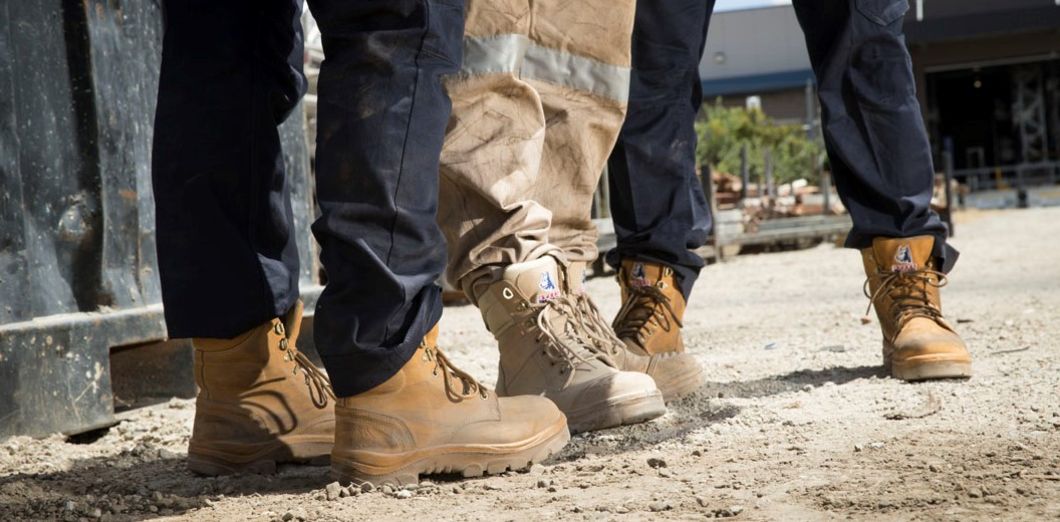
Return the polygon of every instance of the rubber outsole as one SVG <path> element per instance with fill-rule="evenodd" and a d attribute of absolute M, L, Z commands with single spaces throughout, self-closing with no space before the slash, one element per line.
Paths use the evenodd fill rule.
<path fill-rule="evenodd" d="M 930 354 L 912 357 L 904 359 L 899 363 L 886 355 L 895 351 L 885 343 L 883 348 L 884 358 L 884 364 L 894 378 L 911 382 L 916 381 L 946 379 L 969 379 L 972 375 L 971 361 L 966 357 L 958 357 L 948 354 L 944 355 Z"/>
<path fill-rule="evenodd" d="M 337 451 L 333 454 L 331 465 L 331 477 L 343 483 L 401 486 L 418 483 L 420 475 L 457 473 L 467 478 L 526 469 L 549 458 L 560 451 L 571 438 L 565 422 L 560 422 L 548 430 L 529 440 L 503 448 L 496 445 L 484 446 L 443 446 L 428 448 L 402 454 L 381 454 L 369 452 L 352 451 L 345 454 Z"/>
<path fill-rule="evenodd" d="M 318 441 L 294 443 L 290 444 L 278 441 L 250 454 L 235 454 L 190 448 L 186 467 L 194 473 L 206 476 L 216 476 L 236 474 L 274 474 L 279 464 L 302 464 L 314 466 L 324 466 L 330 462 L 330 455 L 333 445 L 331 441 L 324 442 Z"/>
<path fill-rule="evenodd" d="M 571 433 L 579 433 L 641 423 L 664 415 L 667 410 L 662 393 L 657 390 L 649 392 L 641 392 L 617 398 L 612 398 L 605 402 L 588 405 L 571 412 L 565 412 Z"/>
<path fill-rule="evenodd" d="M 904 364 L 891 364 L 891 373 L 894 378 L 907 381 L 917 381 L 943 379 L 969 379 L 972 375 L 971 363 L 965 361 L 937 360 L 935 361 L 915 361 Z"/>

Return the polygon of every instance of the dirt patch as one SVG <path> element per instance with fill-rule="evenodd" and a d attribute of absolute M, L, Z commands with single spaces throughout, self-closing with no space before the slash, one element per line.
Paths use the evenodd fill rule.
<path fill-rule="evenodd" d="M 900 519 L 1055 519 L 1060 516 L 1060 401 L 1060 241 L 1055 237 L 1060 208 L 981 213 L 963 222 L 954 243 L 964 254 L 943 294 L 947 313 L 972 346 L 975 376 L 970 381 L 907 384 L 886 377 L 879 369 L 880 343 L 876 325 L 859 322 L 865 305 L 858 253 L 826 246 L 795 252 L 743 257 L 706 268 L 691 300 L 685 329 L 690 349 L 707 369 L 710 382 L 694 395 L 672 405 L 667 416 L 646 424 L 577 436 L 558 458 L 531 471 L 476 480 L 436 477 L 403 491 L 328 490 L 327 468 L 283 467 L 276 475 L 211 478 L 194 477 L 184 465 L 194 403 L 183 400 L 130 412 L 112 429 L 80 440 L 15 438 L 0 442 L 0 519 L 362 520 L 423 518 L 472 520 L 665 519 L 731 518 L 737 520 Z M 473 308 L 457 307 L 446 309 L 441 342 L 456 363 L 489 383 L 496 378 L 496 350 Z M 599 278 L 588 285 L 606 315 L 618 311 L 618 289 L 611 279 Z"/>

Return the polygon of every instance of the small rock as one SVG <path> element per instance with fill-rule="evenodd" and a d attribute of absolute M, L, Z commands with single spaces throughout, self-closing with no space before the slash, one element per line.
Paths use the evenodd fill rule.
<path fill-rule="evenodd" d="M 647 464 L 652 468 L 664 468 L 668 466 L 665 460 L 658 458 L 647 458 Z"/>
<path fill-rule="evenodd" d="M 548 492 L 553 493 L 557 492 L 557 488 L 554 486 L 549 486 L 547 490 Z"/>
<path fill-rule="evenodd" d="M 331 501 L 335 500 L 340 497 L 340 493 L 342 489 L 338 481 L 327 484 L 325 487 L 325 492 L 326 500 Z"/>
<path fill-rule="evenodd" d="M 370 482 L 365 482 L 365 483 L 361 485 L 361 490 L 363 493 L 367 493 L 371 492 L 375 489 L 373 484 L 369 483 Z"/>
<path fill-rule="evenodd" d="M 673 508 L 672 506 L 665 502 L 659 501 L 651 503 L 649 506 L 650 511 L 654 512 L 658 512 L 667 511 Z"/>
<path fill-rule="evenodd" d="M 412 498 L 411 497 L 413 496 L 412 492 L 406 489 L 403 489 L 398 491 L 393 495 L 397 498 L 404 499 Z"/>
<path fill-rule="evenodd" d="M 102 510 L 99 508 L 92 508 L 85 513 L 86 516 L 91 519 L 98 519 L 102 517 Z"/>
<path fill-rule="evenodd" d="M 538 480 L 536 486 L 538 488 L 545 488 L 548 486 L 548 482 L 544 480 Z"/>
<path fill-rule="evenodd" d="M 702 507 L 706 507 L 707 505 L 707 500 L 704 498 L 700 496 L 696 496 L 695 499 L 698 505 Z"/>
<path fill-rule="evenodd" d="M 693 450 L 691 454 L 698 457 L 703 455 L 702 451 L 698 449 L 694 450 Z"/>
<path fill-rule="evenodd" d="M 854 447 L 854 451 L 857 452 L 861 452 L 864 450 L 864 446 L 861 444 L 855 444 Z"/>
<path fill-rule="evenodd" d="M 929 471 L 937 473 L 941 471 L 941 470 L 937 465 L 933 464 L 929 465 Z"/>
<path fill-rule="evenodd" d="M 503 490 L 501 489 L 503 488 L 498 485 L 492 484 L 484 484 L 483 489 L 490 491 L 498 491 Z"/>
<path fill-rule="evenodd" d="M 722 508 L 714 510 L 714 516 L 718 518 L 722 518 L 735 517 L 743 511 L 743 507 L 738 505 L 734 505 L 727 508 Z"/>
<path fill-rule="evenodd" d="M 388 485 L 384 485 L 380 488 L 380 492 L 386 495 L 392 494 L 394 491 L 392 487 Z"/>
<path fill-rule="evenodd" d="M 457 494 L 458 494 L 462 493 L 462 491 L 459 487 L 455 487 L 455 485 L 452 489 L 452 493 Z"/>
<path fill-rule="evenodd" d="M 972 498 L 980 498 L 983 496 L 983 492 L 979 489 L 978 488 L 974 488 L 968 491 L 968 495 Z"/>
<path fill-rule="evenodd" d="M 77 509 L 77 505 L 74 501 L 70 500 L 67 500 L 64 504 L 63 510 L 71 512 L 76 510 Z"/>
<path fill-rule="evenodd" d="M 285 522 L 289 522 L 295 518 L 294 514 L 289 511 L 287 511 L 282 515 L 281 519 Z"/>
<path fill-rule="evenodd" d="M 806 384 L 802 389 L 803 392 L 809 392 L 813 390 L 813 386 L 810 384 Z"/>
<path fill-rule="evenodd" d="M 886 443 L 882 442 L 872 442 L 867 445 L 871 449 L 880 449 L 884 447 Z"/>

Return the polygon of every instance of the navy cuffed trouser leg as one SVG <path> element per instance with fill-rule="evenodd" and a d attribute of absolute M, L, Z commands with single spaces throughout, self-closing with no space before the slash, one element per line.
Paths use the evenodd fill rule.
<path fill-rule="evenodd" d="M 164 4 L 165 33 L 154 132 L 152 170 L 156 212 L 157 247 L 165 314 L 170 337 L 232 337 L 287 312 L 298 298 L 298 253 L 291 225 L 292 212 L 277 128 L 294 108 L 307 87 L 301 68 L 303 57 L 300 0 L 260 2 L 256 0 L 167 0 Z"/>
<path fill-rule="evenodd" d="M 625 257 L 666 264 L 675 269 L 683 293 L 687 298 L 704 262 L 693 250 L 704 244 L 711 228 L 711 215 L 696 173 L 694 120 L 702 102 L 698 67 L 714 2 L 710 0 L 657 0 L 637 2 L 633 37 L 631 85 L 627 116 L 608 165 L 612 217 L 617 237 L 617 247 L 606 254 L 607 262 L 617 269 Z"/>
<path fill-rule="evenodd" d="M 445 267 L 446 245 L 436 221 L 440 154 L 451 105 L 442 85 L 442 76 L 457 73 L 461 61 L 463 28 L 463 0 L 310 0 L 310 7 L 322 31 L 325 55 L 318 86 L 317 193 L 322 215 L 313 228 L 329 280 L 316 309 L 315 340 L 338 396 L 352 395 L 381 384 L 404 365 L 442 314 L 441 289 L 435 284 Z"/>
<path fill-rule="evenodd" d="M 909 8 L 908 0 L 796 0 L 793 5 L 805 34 L 811 62 L 817 78 L 825 142 L 837 190 L 853 221 L 853 228 L 846 241 L 847 247 L 860 249 L 870 247 L 874 237 L 935 236 L 935 254 L 945 272 L 956 262 L 957 252 L 946 244 L 947 228 L 930 206 L 934 179 L 934 171 L 929 143 L 916 94 L 911 62 L 902 31 L 903 16 Z"/>
<path fill-rule="evenodd" d="M 463 23 L 460 0 L 316 0 L 309 2 L 323 33 L 326 59 L 319 82 L 317 169 L 317 196 L 323 215 L 313 226 L 329 281 L 318 303 L 315 326 L 316 343 L 338 396 L 352 395 L 385 381 L 403 365 L 441 314 L 440 290 L 434 284 L 445 264 L 445 245 L 436 223 L 438 158 L 450 109 L 438 77 L 458 70 Z M 174 337 L 231 337 L 286 312 L 297 298 L 297 255 L 293 238 L 291 212 L 277 129 L 306 88 L 301 69 L 300 0 L 240 1 L 168 0 L 153 163 L 163 298 L 170 332 Z"/>

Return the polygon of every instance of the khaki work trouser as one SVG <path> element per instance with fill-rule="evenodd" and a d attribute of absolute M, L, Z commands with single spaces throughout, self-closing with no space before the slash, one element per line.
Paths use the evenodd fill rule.
<path fill-rule="evenodd" d="M 629 87 L 631 38 L 635 0 L 468 0 L 462 73 L 446 82 L 453 108 L 441 158 L 439 222 L 449 244 L 448 280 L 475 301 L 485 286 L 497 280 L 503 266 L 552 255 L 563 261 L 593 261 L 597 255 L 597 232 L 591 220 L 592 197 L 624 118 Z"/>

